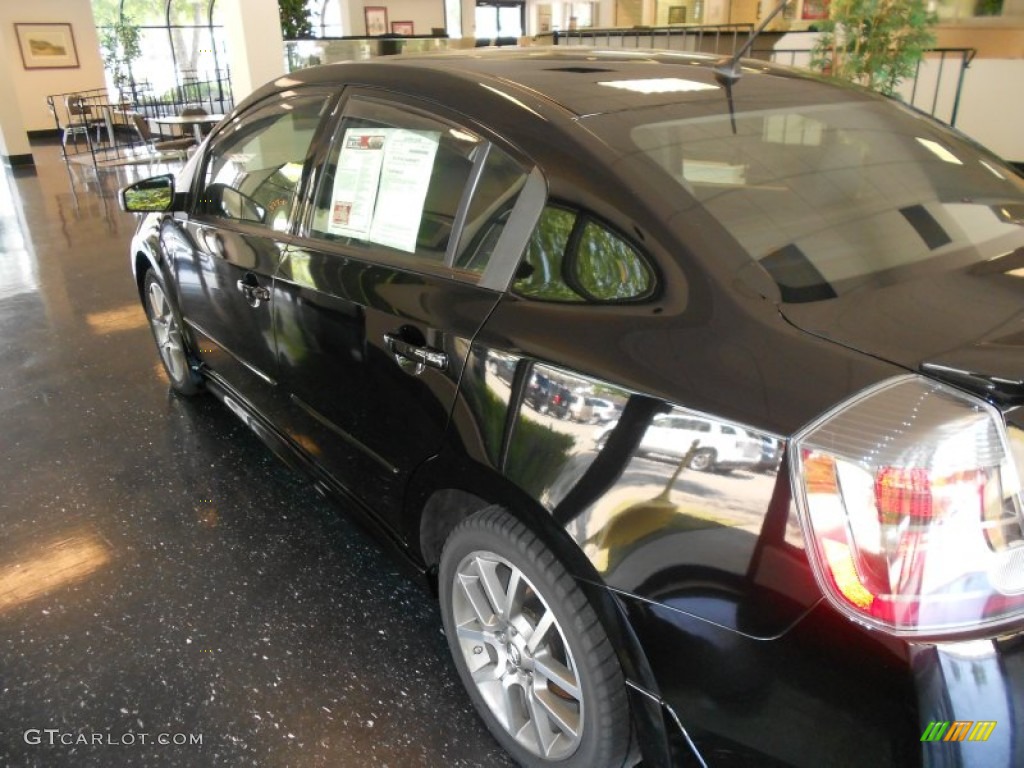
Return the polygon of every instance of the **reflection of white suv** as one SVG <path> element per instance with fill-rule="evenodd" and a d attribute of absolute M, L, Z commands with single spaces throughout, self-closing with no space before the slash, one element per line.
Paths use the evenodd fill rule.
<path fill-rule="evenodd" d="M 694 441 L 698 441 L 697 450 L 688 463 L 689 468 L 700 471 L 717 469 L 752 468 L 760 462 L 762 451 L 761 441 L 739 427 L 678 412 L 657 415 L 646 431 L 637 452 L 680 459 L 686 455 Z M 618 422 L 614 422 L 603 429 L 596 438 L 598 447 L 602 447 L 607 436 Z"/>
<path fill-rule="evenodd" d="M 578 394 L 573 397 L 569 407 L 568 417 L 575 421 L 589 423 L 605 423 L 615 418 L 618 410 L 613 403 L 602 398 Z"/>
<path fill-rule="evenodd" d="M 589 397 L 593 418 L 600 423 L 604 423 L 616 418 L 618 409 L 613 403 L 605 399 Z"/>

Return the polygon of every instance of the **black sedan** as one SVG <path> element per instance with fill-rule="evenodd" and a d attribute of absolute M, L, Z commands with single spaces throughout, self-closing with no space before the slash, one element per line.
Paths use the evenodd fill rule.
<path fill-rule="evenodd" d="M 532 766 L 713 765 L 1024 765 L 1024 540 L 1021 484 L 1024 450 L 1024 182 L 1011 167 L 943 126 L 878 96 L 751 60 L 735 70 L 698 55 L 527 49 L 391 59 L 304 69 L 260 89 L 221 123 L 180 173 L 123 189 L 123 206 L 144 215 L 131 246 L 131 265 L 168 375 L 179 394 L 212 393 L 435 585 L 455 668 L 487 727 L 518 762 Z M 574 423 L 525 406 L 530 384 L 544 377 L 577 394 L 622 403 L 614 428 L 595 442 L 600 426 Z M 645 433 L 665 413 L 709 424 L 659 462 L 642 454 Z M 697 473 L 695 456 L 714 462 L 769 441 L 785 448 L 781 464 L 765 472 Z"/>

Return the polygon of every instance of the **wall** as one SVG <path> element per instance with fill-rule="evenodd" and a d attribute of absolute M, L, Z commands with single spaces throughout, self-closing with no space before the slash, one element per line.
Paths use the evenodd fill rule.
<path fill-rule="evenodd" d="M 386 7 L 389 27 L 392 21 L 413 21 L 415 34 L 430 34 L 433 27 L 445 27 L 444 0 L 372 0 L 367 0 L 366 4 Z M 343 12 L 347 12 L 345 22 L 346 36 L 362 36 L 366 34 L 366 27 L 363 3 L 349 2 Z M 465 30 L 468 23 L 471 30 L 473 17 L 472 12 L 473 6 L 463 3 L 464 12 L 463 25 Z"/>
<path fill-rule="evenodd" d="M 1015 23 L 1007 20 L 978 19 L 956 23 L 943 24 L 936 29 L 936 47 L 957 47 L 976 48 L 979 58 L 1024 59 L 1024 19 Z"/>
<path fill-rule="evenodd" d="M 2 0 L 0 8 L 0 76 L 10 76 L 26 131 L 51 130 L 56 126 L 44 100 L 47 95 L 103 87 L 105 83 L 103 66 L 99 51 L 99 44 L 89 0 L 35 0 L 25 3 Z M 14 23 L 36 23 L 41 22 L 66 22 L 72 25 L 80 67 L 75 69 L 41 69 L 27 70 L 23 68 L 14 27 Z"/>

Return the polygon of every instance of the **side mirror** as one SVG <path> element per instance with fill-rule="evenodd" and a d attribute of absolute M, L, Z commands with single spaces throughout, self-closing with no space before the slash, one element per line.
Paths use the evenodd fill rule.
<path fill-rule="evenodd" d="M 169 211 L 172 207 L 174 200 L 174 176 L 169 174 L 143 180 L 122 188 L 119 193 L 119 200 L 122 210 L 136 213 L 159 212 Z"/>

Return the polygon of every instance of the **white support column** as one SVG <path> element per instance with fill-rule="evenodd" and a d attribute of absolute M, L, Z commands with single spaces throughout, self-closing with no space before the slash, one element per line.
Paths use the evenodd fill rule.
<path fill-rule="evenodd" d="M 284 50 L 277 0 L 217 0 L 222 6 L 226 29 L 233 96 L 236 104 L 259 87 L 285 73 Z"/>
<path fill-rule="evenodd" d="M 14 72 L 13 67 L 22 68 L 16 53 L 4 51 L 7 55 L 0 57 L 0 158 L 6 165 L 29 165 L 33 163 L 30 145 L 14 83 L 15 76 L 21 74 Z"/>

